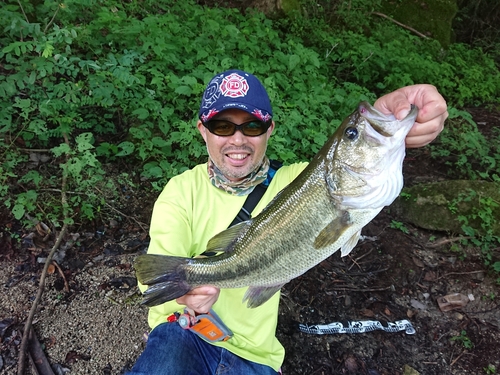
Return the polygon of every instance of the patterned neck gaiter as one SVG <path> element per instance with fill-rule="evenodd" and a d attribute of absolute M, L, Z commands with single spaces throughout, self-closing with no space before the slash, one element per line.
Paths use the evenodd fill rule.
<path fill-rule="evenodd" d="M 208 173 L 210 181 L 214 186 L 231 194 L 240 196 L 249 194 L 253 191 L 254 187 L 266 180 L 270 162 L 266 155 L 263 161 L 259 168 L 258 168 L 242 180 L 234 182 L 227 179 L 209 157 L 208 163 Z"/>

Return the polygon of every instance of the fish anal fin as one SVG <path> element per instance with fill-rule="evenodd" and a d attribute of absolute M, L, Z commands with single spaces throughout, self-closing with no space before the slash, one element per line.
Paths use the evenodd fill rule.
<path fill-rule="evenodd" d="M 357 244 L 359 240 L 361 233 L 361 229 L 351 236 L 351 237 L 341 248 L 341 257 L 348 255 Z"/>
<path fill-rule="evenodd" d="M 330 245 L 334 244 L 351 224 L 352 222 L 350 215 L 348 211 L 344 211 L 327 225 L 325 228 L 323 228 L 316 238 L 314 242 L 314 249 L 321 249 Z"/>
<path fill-rule="evenodd" d="M 261 305 L 271 298 L 272 296 L 282 288 L 285 283 L 277 285 L 269 286 L 253 286 L 249 287 L 245 294 L 243 298 L 243 302 L 247 300 L 247 307 L 251 308 L 255 308 Z"/>
<path fill-rule="evenodd" d="M 234 246 L 238 239 L 242 237 L 247 231 L 251 225 L 252 219 L 247 221 L 241 222 L 217 234 L 210 239 L 207 244 L 206 253 L 216 252 L 214 253 L 223 252 L 230 252 L 234 250 Z"/>

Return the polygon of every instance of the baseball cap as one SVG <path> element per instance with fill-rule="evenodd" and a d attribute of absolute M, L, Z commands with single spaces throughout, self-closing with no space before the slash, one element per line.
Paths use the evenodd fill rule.
<path fill-rule="evenodd" d="M 218 113 L 227 109 L 234 108 L 243 110 L 258 118 L 262 121 L 269 121 L 272 117 L 272 109 L 269 97 L 264 87 L 257 77 L 251 74 L 240 70 L 229 70 L 214 76 L 207 86 L 204 92 L 199 112 L 199 118 L 205 122 L 209 120 Z"/>

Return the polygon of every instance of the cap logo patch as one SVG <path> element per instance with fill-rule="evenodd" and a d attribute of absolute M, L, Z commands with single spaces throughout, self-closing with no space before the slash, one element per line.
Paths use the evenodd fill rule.
<path fill-rule="evenodd" d="M 235 73 L 233 73 L 228 76 L 224 78 L 220 86 L 221 93 L 227 97 L 235 98 L 239 97 L 243 97 L 248 93 L 249 87 L 247 80 L 243 77 Z"/>

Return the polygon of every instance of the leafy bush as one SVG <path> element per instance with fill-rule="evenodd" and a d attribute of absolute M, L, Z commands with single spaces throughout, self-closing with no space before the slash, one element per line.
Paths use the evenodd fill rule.
<path fill-rule="evenodd" d="M 456 177 L 475 180 L 479 179 L 500 182 L 500 131 L 496 128 L 492 129 L 491 139 L 487 140 L 484 135 L 480 132 L 477 125 L 468 112 L 451 108 L 449 112 L 448 126 L 443 131 L 440 136 L 440 143 L 431 146 L 431 153 L 434 158 L 444 158 L 450 167 L 449 171 Z"/>
<path fill-rule="evenodd" d="M 268 148 L 270 156 L 288 163 L 312 158 L 343 118 L 362 100 L 374 101 L 376 96 L 407 84 L 422 82 L 433 83 L 456 106 L 498 100 L 499 77 L 488 56 L 460 44 L 444 52 L 431 41 L 423 41 L 387 23 L 370 25 L 370 36 L 344 29 L 332 31 L 328 23 L 317 19 L 300 17 L 272 20 L 257 12 L 242 15 L 238 10 L 201 7 L 192 1 L 98 2 L 94 0 L 69 0 L 62 4 L 46 1 L 42 3 L 8 0 L 0 10 L 0 70 L 0 142 L 2 161 L 0 165 L 0 195 L 18 220 L 44 219 L 60 226 L 63 212 L 53 193 L 65 189 L 70 195 L 70 217 L 82 220 L 94 219 L 111 200 L 119 197 L 122 187 L 131 187 L 141 177 L 160 190 L 169 178 L 207 159 L 205 147 L 195 127 L 196 114 L 204 87 L 213 74 L 229 68 L 240 68 L 254 73 L 263 80 L 273 103 L 277 128 Z M 108 177 L 109 163 L 120 163 L 123 174 L 118 180 Z M 60 179 L 63 169 L 69 175 L 68 183 L 62 188 Z M 360 22 L 356 30 L 365 29 Z"/>

